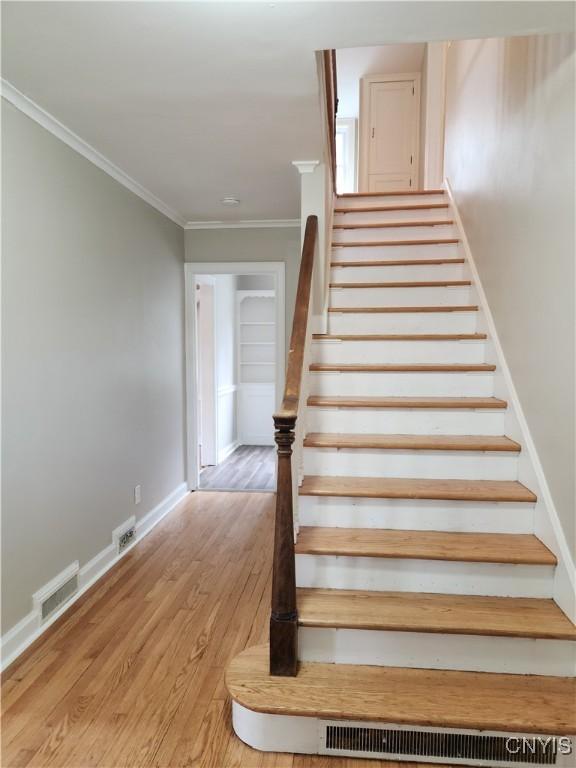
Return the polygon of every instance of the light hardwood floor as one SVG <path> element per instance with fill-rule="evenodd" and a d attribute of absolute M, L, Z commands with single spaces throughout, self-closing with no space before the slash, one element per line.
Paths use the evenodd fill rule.
<path fill-rule="evenodd" d="M 155 766 L 166 768 L 193 766 L 220 768 L 369 768 L 376 766 L 412 766 L 416 764 L 262 753 L 252 750 L 237 739 L 231 730 L 230 703 L 223 680 L 227 662 L 244 647 L 267 641 L 270 594 L 273 508 L 273 494 L 196 492 L 190 496 L 140 543 L 12 666 L 2 677 L 2 767 L 111 768 Z"/>
<path fill-rule="evenodd" d="M 218 465 L 207 467 L 201 471 L 199 487 L 203 490 L 210 490 L 275 491 L 276 449 L 272 446 L 253 446 L 241 445 L 231 455 Z"/>

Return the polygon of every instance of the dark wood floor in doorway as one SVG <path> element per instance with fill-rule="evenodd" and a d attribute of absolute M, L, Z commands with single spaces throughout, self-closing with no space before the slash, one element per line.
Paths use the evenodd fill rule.
<path fill-rule="evenodd" d="M 276 454 L 274 446 L 249 446 L 245 445 L 239 447 L 226 459 L 218 465 L 204 469 L 200 475 L 200 490 L 275 491 L 275 483 Z"/>
<path fill-rule="evenodd" d="M 114 567 L 4 673 L 2 683 L 2 768 L 313 768 L 410 768 L 416 764 L 264 753 L 253 750 L 235 737 L 231 725 L 231 707 L 223 677 L 229 660 L 246 646 L 267 642 L 270 604 L 274 503 L 272 494 L 196 492 L 190 495 Z"/>

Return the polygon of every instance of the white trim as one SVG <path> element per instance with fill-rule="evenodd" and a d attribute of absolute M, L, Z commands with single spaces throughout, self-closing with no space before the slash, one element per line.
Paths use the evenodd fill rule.
<path fill-rule="evenodd" d="M 77 571 L 78 562 L 74 563 L 53 579 L 34 593 L 35 608 L 1 637 L 1 669 L 5 669 L 33 642 L 50 626 L 57 620 L 90 588 L 132 548 L 133 544 L 120 554 L 117 554 L 115 543 L 110 543 Z M 78 573 L 79 589 L 71 598 L 44 623 L 40 625 L 40 603 L 36 601 L 37 596 L 48 593 L 52 586 L 60 580 L 66 581 L 73 573 Z M 144 538 L 188 493 L 186 482 L 182 483 L 136 523 L 136 532 L 135 543 Z M 114 530 L 128 527 L 131 518 Z"/>
<path fill-rule="evenodd" d="M 369 170 L 368 166 L 370 122 L 369 118 L 370 98 L 370 85 L 379 82 L 407 82 L 412 81 L 414 85 L 414 95 L 417 101 L 417 114 L 415 122 L 413 142 L 413 155 L 414 159 L 412 176 L 413 180 L 412 189 L 417 189 L 420 172 L 420 128 L 422 107 L 421 100 L 421 73 L 411 73 L 369 75 L 360 79 L 359 128 L 358 163 L 358 190 L 362 192 L 368 192 Z"/>
<path fill-rule="evenodd" d="M 338 194 L 357 191 L 357 124 L 358 122 L 356 118 L 336 118 L 336 134 L 342 133 L 344 146 L 344 155 L 342 164 L 344 188 L 338 190 Z M 338 177 L 338 156 L 336 171 Z"/>
<path fill-rule="evenodd" d="M 237 439 L 230 443 L 218 452 L 218 463 L 222 462 L 232 454 L 236 449 L 240 447 L 241 443 Z"/>
<path fill-rule="evenodd" d="M 292 165 L 296 167 L 300 174 L 311 173 L 315 171 L 316 166 L 318 166 L 320 161 L 318 160 L 309 160 L 307 161 L 292 161 Z"/>
<path fill-rule="evenodd" d="M 189 230 L 224 229 L 281 228 L 291 228 L 300 226 L 300 219 L 267 219 L 263 220 L 248 220 L 226 221 L 221 220 L 207 221 L 189 221 L 184 225 L 184 229 Z"/>
<path fill-rule="evenodd" d="M 500 342 L 495 324 L 472 253 L 449 180 L 445 178 L 445 185 L 451 204 L 455 221 L 459 230 L 462 245 L 484 316 L 487 332 L 492 343 L 498 366 L 506 391 L 505 396 L 509 403 L 509 410 L 513 411 L 521 436 L 523 447 L 523 453 L 527 458 L 538 488 L 531 487 L 537 493 L 539 500 L 537 508 L 535 532 L 554 553 L 558 559 L 554 583 L 554 599 L 572 621 L 576 621 L 576 567 L 550 491 L 540 459 L 533 439 Z"/>
<path fill-rule="evenodd" d="M 186 222 L 185 218 L 178 212 L 169 206 L 131 177 L 57 119 L 12 85 L 9 81 L 2 79 L 1 84 L 2 97 L 27 116 L 95 165 L 161 213 L 180 226 L 184 226 Z"/>
<path fill-rule="evenodd" d="M 277 407 L 281 403 L 283 393 L 285 374 L 285 261 L 273 262 L 189 262 L 185 264 L 186 384 L 186 460 L 188 488 L 195 491 L 198 487 L 199 475 L 196 441 L 197 428 L 196 403 L 196 384 L 194 372 L 196 368 L 196 351 L 194 342 L 196 330 L 195 325 L 195 279 L 197 275 L 240 274 L 254 274 L 271 273 L 275 278 L 276 302 L 276 379 L 275 386 Z"/>
<path fill-rule="evenodd" d="M 224 386 L 218 387 L 217 392 L 217 397 L 222 397 L 235 392 L 238 390 L 238 385 L 234 384 L 230 384 Z"/>

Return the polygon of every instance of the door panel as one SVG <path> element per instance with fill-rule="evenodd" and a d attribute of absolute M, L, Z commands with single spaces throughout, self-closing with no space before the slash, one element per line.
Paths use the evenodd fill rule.
<path fill-rule="evenodd" d="M 366 178 L 367 191 L 375 192 L 415 188 L 417 176 L 416 158 L 419 112 L 419 98 L 414 78 L 396 81 L 369 82 L 367 92 L 367 108 L 362 117 L 367 121 Z"/>

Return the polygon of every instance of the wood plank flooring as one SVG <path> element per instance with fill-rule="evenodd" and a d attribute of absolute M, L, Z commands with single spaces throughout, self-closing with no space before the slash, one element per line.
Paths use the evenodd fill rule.
<path fill-rule="evenodd" d="M 245 647 L 266 642 L 269 614 L 273 528 L 273 494 L 196 492 L 191 495 L 78 602 L 4 673 L 2 680 L 2 768 L 142 768 L 150 766 L 161 768 L 369 768 L 380 766 L 407 768 L 416 764 L 264 753 L 252 750 L 236 738 L 231 727 L 230 704 L 224 684 L 224 672 L 229 660 Z"/>
<path fill-rule="evenodd" d="M 276 458 L 275 448 L 271 446 L 250 446 L 244 445 L 239 447 L 228 457 L 218 465 L 205 468 L 200 475 L 200 490 L 206 490 L 274 491 L 276 480 L 275 476 Z"/>

